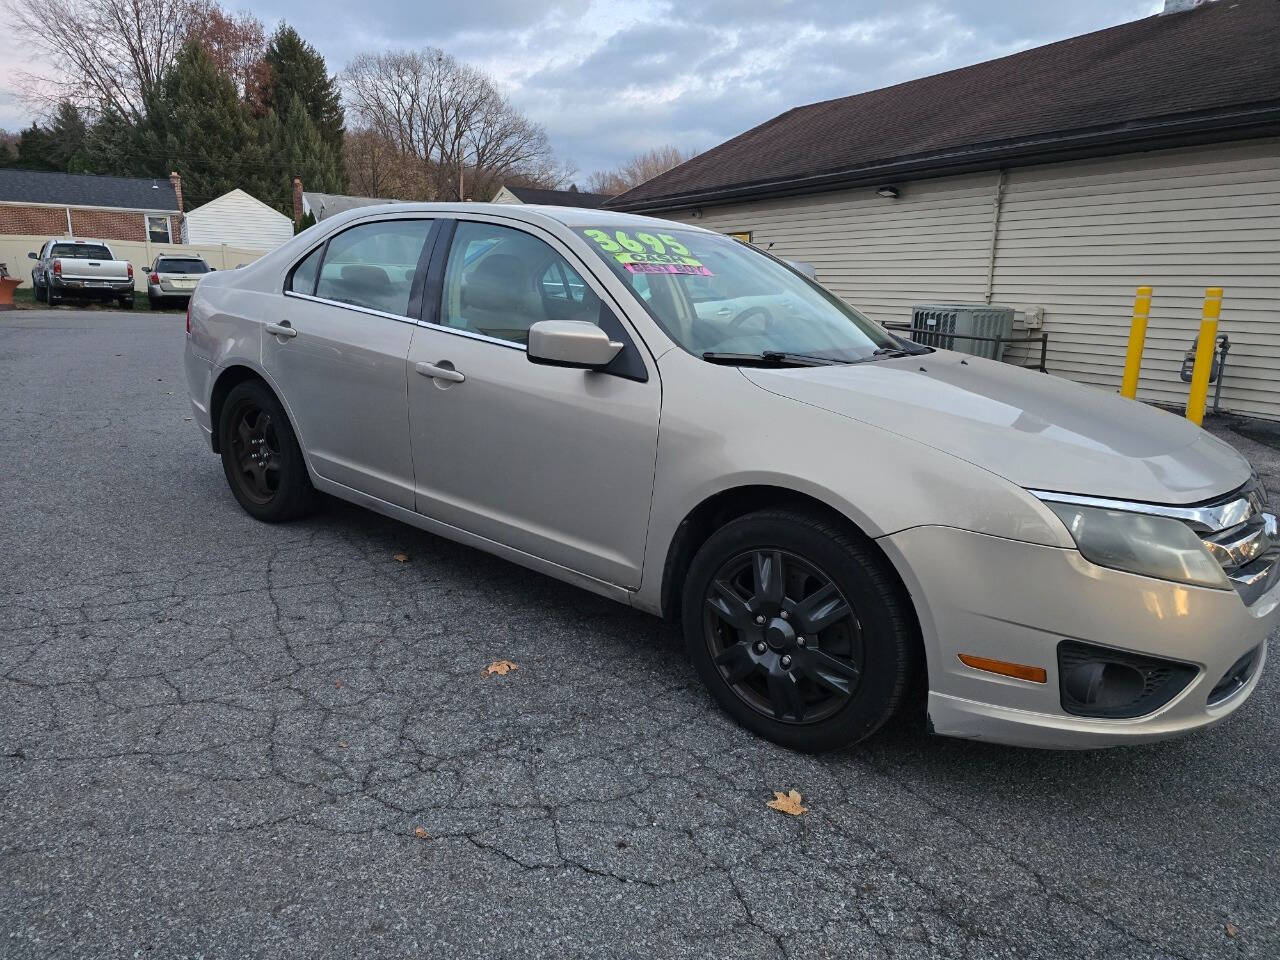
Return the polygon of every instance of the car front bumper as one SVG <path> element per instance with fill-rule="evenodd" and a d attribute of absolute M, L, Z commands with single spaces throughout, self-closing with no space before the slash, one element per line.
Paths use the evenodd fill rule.
<path fill-rule="evenodd" d="M 878 540 L 904 577 L 921 622 L 929 674 L 929 718 L 935 733 L 1041 748 L 1084 749 L 1163 739 L 1216 724 L 1240 707 L 1256 687 L 1265 664 L 1267 638 L 1280 620 L 1280 583 L 1275 583 L 1249 607 L 1236 592 L 1178 584 L 1100 567 L 1084 559 L 1078 551 L 1009 540 L 946 527 L 926 526 L 907 530 Z M 1064 709 L 1058 666 L 1057 644 L 1069 640 L 1193 666 L 1196 674 L 1169 702 L 1144 715 L 1124 720 L 1081 716 Z M 1048 682 L 1036 683 L 974 669 L 958 659 L 961 654 L 1044 668 Z M 1258 649 L 1246 682 L 1211 706 L 1208 695 L 1241 657 Z"/>

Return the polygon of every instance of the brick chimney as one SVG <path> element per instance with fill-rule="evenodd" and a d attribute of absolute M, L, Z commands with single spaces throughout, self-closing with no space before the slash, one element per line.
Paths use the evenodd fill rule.
<path fill-rule="evenodd" d="M 303 185 L 300 178 L 294 177 L 292 181 L 293 215 L 293 219 L 295 227 L 300 225 L 304 216 L 303 203 Z"/>
<path fill-rule="evenodd" d="M 169 180 L 174 190 L 176 196 L 177 208 L 179 212 L 183 211 L 183 203 L 182 184 L 180 175 L 176 171 L 170 173 Z"/>

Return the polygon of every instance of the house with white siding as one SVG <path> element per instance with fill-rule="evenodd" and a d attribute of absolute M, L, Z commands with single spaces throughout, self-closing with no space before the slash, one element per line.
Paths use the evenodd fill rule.
<path fill-rule="evenodd" d="M 293 223 L 288 217 L 244 191 L 237 188 L 188 212 L 185 221 L 186 240 L 192 244 L 224 244 L 234 247 L 269 251 L 290 239 L 294 233 Z"/>
<path fill-rule="evenodd" d="M 1178 370 L 1197 333 L 1204 288 L 1225 287 L 1220 333 L 1230 336 L 1231 348 L 1221 393 L 1224 410 L 1280 421 L 1280 4 L 1274 0 L 1219 0 L 1190 8 L 1174 2 L 1161 14 L 980 64 L 870 92 L 795 108 L 606 203 L 606 207 L 652 214 L 741 236 L 782 258 L 814 264 L 819 282 L 886 325 L 909 325 L 913 305 L 956 302 L 1013 306 L 1019 329 L 1040 324 L 1048 337 L 1047 368 L 1053 373 L 1110 390 L 1119 388 L 1136 286 L 1150 284 L 1155 290 L 1138 397 L 1178 405 L 1188 396 Z"/>

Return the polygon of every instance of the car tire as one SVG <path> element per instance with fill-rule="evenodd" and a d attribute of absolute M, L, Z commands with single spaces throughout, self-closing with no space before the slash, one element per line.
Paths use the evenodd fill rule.
<path fill-rule="evenodd" d="M 232 387 L 222 406 L 217 427 L 224 472 L 233 494 L 244 510 L 256 519 L 270 523 L 284 522 L 303 516 L 314 508 L 317 496 L 309 478 L 303 455 L 285 410 L 273 392 L 261 380 L 249 380 Z"/>
<path fill-rule="evenodd" d="M 917 625 L 909 597 L 887 561 L 866 538 L 842 522 L 800 509 L 772 509 L 734 519 L 713 534 L 696 553 L 683 586 L 682 623 L 691 659 L 713 697 L 735 721 L 755 734 L 796 751 L 819 752 L 850 746 L 872 735 L 894 714 L 907 693 L 918 666 L 920 651 Z"/>
<path fill-rule="evenodd" d="M 148 305 L 151 310 L 157 310 L 160 308 L 160 304 L 158 300 L 155 296 L 148 294 Z"/>
<path fill-rule="evenodd" d="M 60 297 L 54 293 L 54 289 L 52 284 L 48 284 L 45 289 L 45 302 L 51 307 L 59 305 L 62 301 Z"/>
<path fill-rule="evenodd" d="M 119 298 L 118 304 L 121 309 L 128 310 L 134 309 L 135 303 L 135 298 L 132 296 Z"/>

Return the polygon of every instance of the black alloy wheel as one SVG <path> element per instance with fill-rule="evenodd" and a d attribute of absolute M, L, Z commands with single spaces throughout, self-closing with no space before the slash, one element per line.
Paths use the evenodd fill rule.
<path fill-rule="evenodd" d="M 257 503 L 267 504 L 279 491 L 281 467 L 280 442 L 271 413 L 250 400 L 241 400 L 233 412 L 232 456 L 237 467 L 236 481 L 244 495 Z"/>
<path fill-rule="evenodd" d="M 219 447 L 227 480 L 236 499 L 249 514 L 264 522 L 278 522 L 295 518 L 308 512 L 314 504 L 315 496 L 295 434 L 282 405 L 264 382 L 250 379 L 232 388 L 223 404 L 218 423 Z"/>
<path fill-rule="evenodd" d="M 861 677 L 862 631 L 856 612 L 830 576 L 805 559 L 784 550 L 761 550 L 740 554 L 723 563 L 706 589 L 703 633 L 710 654 L 726 684 L 751 709 L 782 722 L 800 724 L 824 721 L 849 703 Z"/>
<path fill-rule="evenodd" d="M 764 510 L 733 519 L 711 534 L 693 558 L 683 586 L 682 619 L 689 655 L 712 696 L 738 723 L 757 734 L 792 749 L 815 752 L 847 746 L 870 736 L 892 716 L 906 695 L 920 660 L 919 630 L 908 594 L 884 555 L 846 520 L 800 506 Z"/>

